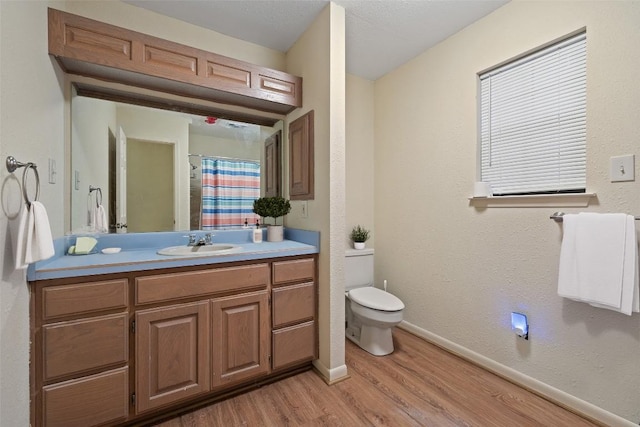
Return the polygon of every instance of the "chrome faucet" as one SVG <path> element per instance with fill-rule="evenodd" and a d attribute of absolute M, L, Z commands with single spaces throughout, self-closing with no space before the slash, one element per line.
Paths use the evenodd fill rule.
<path fill-rule="evenodd" d="M 195 234 L 191 234 L 188 236 L 189 238 L 188 246 L 203 246 L 212 244 L 212 238 L 213 236 L 210 232 L 199 238 Z"/>

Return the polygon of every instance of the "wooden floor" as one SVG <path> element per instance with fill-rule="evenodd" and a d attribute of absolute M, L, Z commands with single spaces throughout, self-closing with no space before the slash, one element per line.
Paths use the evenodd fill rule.
<path fill-rule="evenodd" d="M 394 331 L 395 349 L 393 354 L 383 357 L 372 356 L 347 340 L 346 349 L 346 362 L 351 378 L 328 387 L 314 371 L 308 371 L 261 388 L 162 423 L 160 427 L 261 426 L 433 426 L 439 427 L 454 426 L 532 426 L 575 427 L 596 425 L 441 349 L 396 327 Z"/>

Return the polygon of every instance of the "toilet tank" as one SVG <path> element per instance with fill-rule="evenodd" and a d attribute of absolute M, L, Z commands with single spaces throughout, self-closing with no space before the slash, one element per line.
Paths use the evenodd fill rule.
<path fill-rule="evenodd" d="M 345 255 L 345 291 L 366 286 L 373 286 L 374 266 L 374 249 L 364 249 L 360 250 L 352 249 L 347 249 Z"/>

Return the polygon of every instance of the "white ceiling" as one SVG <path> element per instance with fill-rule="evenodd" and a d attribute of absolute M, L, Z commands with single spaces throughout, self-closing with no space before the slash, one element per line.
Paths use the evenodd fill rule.
<path fill-rule="evenodd" d="M 467 26 L 505 4 L 510 0 L 333 0 L 346 10 L 346 58 L 347 72 L 371 80 L 375 80 Z M 324 0 L 126 0 L 131 4 L 233 37 L 283 52 L 289 49 L 329 2 Z"/>

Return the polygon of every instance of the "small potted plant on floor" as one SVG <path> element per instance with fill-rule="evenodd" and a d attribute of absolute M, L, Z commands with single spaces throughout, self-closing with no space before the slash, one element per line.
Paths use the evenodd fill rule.
<path fill-rule="evenodd" d="M 355 249 L 365 249 L 365 242 L 369 239 L 370 235 L 370 231 L 363 227 L 359 225 L 354 226 L 350 234 L 350 237 L 353 242 Z"/>
<path fill-rule="evenodd" d="M 274 219 L 274 224 L 272 225 L 268 224 L 267 231 L 267 241 L 272 242 L 283 241 L 283 225 L 277 225 L 277 218 L 282 217 L 290 212 L 291 208 L 290 201 L 278 196 L 276 197 L 262 197 L 255 200 L 253 206 L 253 212 L 261 217 L 265 218 L 269 217 Z"/>

